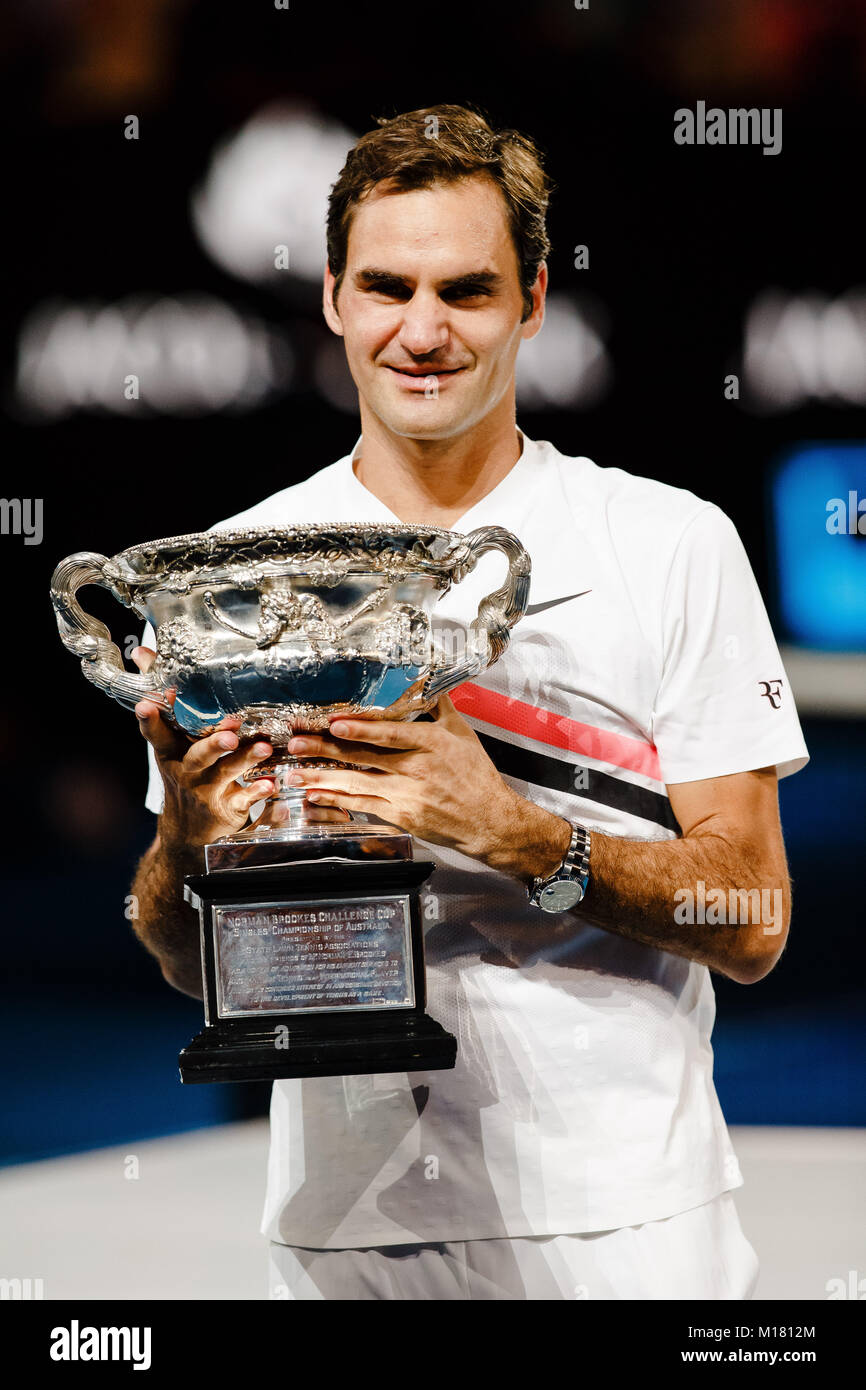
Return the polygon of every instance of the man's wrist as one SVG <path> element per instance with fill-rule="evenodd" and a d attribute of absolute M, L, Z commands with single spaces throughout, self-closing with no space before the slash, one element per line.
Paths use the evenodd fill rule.
<path fill-rule="evenodd" d="M 555 872 L 563 860 L 571 843 L 572 825 L 564 818 L 539 806 L 515 793 L 516 804 L 515 813 L 509 824 L 509 831 L 485 857 L 485 862 L 491 867 L 518 879 L 529 889 L 536 878 L 546 877 Z"/>
<path fill-rule="evenodd" d="M 202 871 L 204 867 L 204 845 L 192 843 L 180 825 L 164 813 L 159 817 L 158 830 L 159 852 L 165 861 L 176 866 L 186 872 Z"/>

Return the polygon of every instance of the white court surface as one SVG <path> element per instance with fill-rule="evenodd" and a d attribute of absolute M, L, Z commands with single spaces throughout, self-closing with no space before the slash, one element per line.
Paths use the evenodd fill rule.
<path fill-rule="evenodd" d="M 0 1170 L 0 1278 L 41 1279 L 45 1299 L 267 1299 L 267 1241 L 257 1232 L 264 1193 L 268 1121 L 255 1120 Z M 861 1298 L 866 1290 L 866 1129 L 730 1128 L 746 1184 L 735 1195 L 743 1228 L 762 1261 L 756 1299 L 827 1300 L 828 1288 L 853 1290 L 863 1279 Z M 138 1160 L 138 1178 L 124 1176 L 136 1169 L 130 1157 Z"/>

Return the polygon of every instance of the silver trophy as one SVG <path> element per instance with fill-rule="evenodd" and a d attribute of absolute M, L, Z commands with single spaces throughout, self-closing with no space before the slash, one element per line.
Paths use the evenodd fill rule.
<path fill-rule="evenodd" d="M 187 877 L 184 896 L 200 912 L 205 1028 L 180 1055 L 181 1078 L 186 1082 L 399 1071 L 454 1066 L 456 1041 L 426 1014 L 419 890 L 434 865 L 413 860 L 411 835 L 372 816 L 310 807 L 304 787 L 288 786 L 288 773 L 322 760 L 291 756 L 286 746 L 295 733 L 327 731 L 333 714 L 408 721 L 431 711 L 441 694 L 476 676 L 500 657 L 528 601 L 530 558 L 516 536 L 499 527 L 483 527 L 465 535 L 430 526 L 339 523 L 225 530 L 180 536 L 134 546 L 111 558 L 88 552 L 75 553 L 56 566 L 50 592 L 62 641 L 80 660 L 85 677 L 128 708 L 145 698 L 158 703 L 163 718 L 192 740 L 208 735 L 229 715 L 242 718 L 239 737 L 269 740 L 274 753 L 249 774 L 275 782 L 261 815 L 245 829 L 205 847 L 204 874 Z M 98 584 L 155 628 L 157 656 L 148 673 L 128 672 L 106 626 L 81 609 L 76 593 L 87 584 Z M 433 630 L 435 602 L 492 550 L 504 551 L 509 564 L 505 584 L 482 600 L 476 617 L 466 630 L 448 624 L 449 650 Z"/>

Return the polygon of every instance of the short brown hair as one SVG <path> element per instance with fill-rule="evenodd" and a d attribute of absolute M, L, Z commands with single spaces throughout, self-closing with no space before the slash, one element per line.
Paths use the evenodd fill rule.
<path fill-rule="evenodd" d="M 345 274 L 349 234 L 355 209 L 377 184 L 389 179 L 395 193 L 430 187 L 437 183 L 450 183 L 475 175 L 485 175 L 495 182 L 502 194 L 517 255 L 525 321 L 532 312 L 531 292 L 540 266 L 551 250 L 545 223 L 547 207 L 554 185 L 544 170 L 541 155 L 534 142 L 514 129 L 494 131 L 483 114 L 467 106 L 442 104 L 378 120 L 378 127 L 361 136 L 351 150 L 329 197 L 327 225 L 328 264 L 335 279 L 335 303 Z"/>

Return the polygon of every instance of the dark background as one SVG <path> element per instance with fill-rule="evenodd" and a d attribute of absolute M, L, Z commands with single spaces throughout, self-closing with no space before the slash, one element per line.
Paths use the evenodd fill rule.
<path fill-rule="evenodd" d="M 778 464 L 803 441 L 864 441 L 863 405 L 825 391 L 780 410 L 750 395 L 741 367 L 747 310 L 764 290 L 844 297 L 864 284 L 861 194 L 866 80 L 866 8 L 852 0 L 601 2 L 582 12 L 562 0 L 513 9 L 488 4 L 392 5 L 205 3 L 13 4 L 2 10 L 4 157 L 3 495 L 44 498 L 43 543 L 2 535 L 5 677 L 0 688 L 0 762 L 3 772 L 3 1158 L 8 1162 L 155 1135 L 261 1111 L 267 1087 L 180 1087 L 174 1057 L 200 1025 L 200 1005 L 171 991 L 124 919 L 125 894 L 156 822 L 143 807 L 147 760 L 133 717 L 90 687 L 58 639 L 47 591 L 55 563 L 77 549 L 113 554 L 138 540 L 202 529 L 347 453 L 359 433 L 358 417 L 325 399 L 309 366 L 327 339 L 317 284 L 277 274 L 253 284 L 220 267 L 201 245 L 190 218 L 190 193 L 204 181 L 216 146 L 270 102 L 288 101 L 361 134 L 379 117 L 444 101 L 480 104 L 494 125 L 517 127 L 541 145 L 556 186 L 549 219 L 551 288 L 600 315 L 612 378 L 597 400 L 517 409 L 521 428 L 569 453 L 683 486 L 720 505 L 738 525 L 782 641 L 792 641 L 778 610 L 770 497 Z M 864 919 L 860 881 L 866 806 L 866 712 L 830 719 L 818 703 L 800 711 L 812 763 L 781 786 L 783 821 L 795 887 L 795 915 L 786 954 L 770 977 L 748 989 L 717 977 L 716 1084 L 729 1122 L 846 1125 L 866 1123 L 863 1081 Z M 294 356 L 294 372 L 255 407 L 176 412 L 85 406 L 51 418 L 21 391 L 21 344 L 33 312 L 46 304 L 114 304 L 134 294 L 156 296 L 207 294 L 266 324 Z M 753 147 L 682 147 L 673 142 L 674 110 L 696 104 L 783 108 L 783 152 L 773 157 Z M 85 602 L 121 638 L 138 630 L 131 616 L 92 588 Z M 725 399 L 725 374 L 740 374 L 741 399 Z M 124 139 L 126 114 L 140 116 L 140 139 Z M 589 246 L 589 270 L 573 268 L 575 245 Z M 815 520 L 814 545 L 825 543 L 823 514 Z"/>

